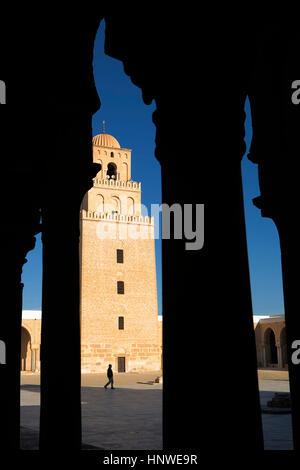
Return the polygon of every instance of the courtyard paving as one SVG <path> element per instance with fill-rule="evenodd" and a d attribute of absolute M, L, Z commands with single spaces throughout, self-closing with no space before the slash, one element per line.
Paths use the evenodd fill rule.
<path fill-rule="evenodd" d="M 104 389 L 104 385 L 107 381 L 106 374 L 87 374 L 82 376 L 82 439 L 84 444 L 108 450 L 162 450 L 162 385 L 154 382 L 159 373 L 156 372 L 142 374 L 115 374 L 115 390 Z M 23 449 L 38 448 L 39 410 L 40 398 L 39 375 L 22 375 L 21 396 L 21 440 Z"/>
<path fill-rule="evenodd" d="M 102 388 L 107 380 L 105 374 L 86 374 L 82 376 L 82 431 L 84 444 L 108 450 L 137 450 L 141 449 L 158 450 L 162 449 L 162 385 L 154 382 L 158 372 L 151 372 L 143 374 L 128 373 L 115 375 L 115 390 Z M 38 449 L 38 441 L 40 391 L 38 374 L 21 375 L 21 440 L 23 449 Z M 292 437 L 291 414 L 262 414 L 265 450 L 293 450 Z M 263 371 L 259 372 L 259 382 L 261 405 L 265 405 L 273 396 L 274 392 L 285 392 L 289 391 L 288 375 L 286 371 Z"/>
<path fill-rule="evenodd" d="M 264 444 L 265 450 L 293 450 L 292 433 L 292 427 L 291 414 L 282 414 L 278 415 L 274 414 L 267 414 L 263 413 L 262 418 L 264 438 Z M 260 392 L 260 401 L 262 406 L 266 406 L 268 401 L 272 399 L 274 392 L 289 392 L 289 382 L 286 380 L 260 380 L 259 384 Z"/>

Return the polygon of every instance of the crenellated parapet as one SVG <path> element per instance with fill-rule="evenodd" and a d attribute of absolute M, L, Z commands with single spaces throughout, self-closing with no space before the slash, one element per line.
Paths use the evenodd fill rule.
<path fill-rule="evenodd" d="M 94 187 L 99 187 L 99 188 L 103 187 L 106 188 L 111 187 L 119 189 L 127 189 L 139 191 L 141 190 L 141 182 L 127 181 L 123 181 L 111 179 L 102 179 L 94 178 L 93 183 L 94 181 Z"/>
<path fill-rule="evenodd" d="M 84 220 L 95 220 L 99 221 L 101 220 L 109 222 L 115 222 L 132 223 L 144 225 L 154 225 L 154 217 L 145 216 L 125 215 L 120 214 L 104 213 L 93 211 L 87 211 L 83 209 L 81 211 L 81 218 Z"/>

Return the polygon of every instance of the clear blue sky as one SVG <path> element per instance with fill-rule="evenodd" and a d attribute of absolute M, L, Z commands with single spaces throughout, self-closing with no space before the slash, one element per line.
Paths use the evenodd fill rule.
<path fill-rule="evenodd" d="M 131 83 L 130 79 L 124 72 L 122 63 L 105 55 L 104 50 L 104 24 L 102 24 L 98 32 L 95 44 L 94 59 L 94 73 L 96 86 L 101 100 L 101 109 L 93 116 L 93 135 L 102 132 L 102 120 L 106 120 L 106 133 L 113 135 L 119 142 L 122 148 L 132 148 L 132 180 L 142 181 L 142 203 L 150 209 L 151 204 L 161 203 L 161 185 L 160 166 L 154 156 L 155 142 L 155 127 L 152 121 L 152 114 L 155 109 L 155 101 L 149 107 L 143 103 L 141 90 Z M 242 164 L 244 187 L 247 236 L 253 307 L 254 314 L 275 314 L 284 313 L 282 293 L 280 255 L 278 236 L 273 222 L 269 219 L 262 218 L 258 209 L 253 206 L 252 199 L 259 194 L 257 171 L 257 166 L 244 157 Z M 41 309 L 41 241 L 38 235 L 36 249 L 28 254 L 28 263 L 24 266 L 22 279 L 24 283 L 23 309 Z M 161 263 L 161 241 L 156 240 L 157 285 L 158 289 L 158 311 L 162 314 Z M 249 105 L 247 101 L 246 108 L 248 117 L 246 123 L 246 140 L 248 148 L 251 138 L 251 124 L 249 116 Z"/>
<path fill-rule="evenodd" d="M 281 266 L 281 259 L 278 234 L 274 222 L 270 219 L 261 217 L 261 212 L 252 204 L 252 199 L 260 195 L 260 191 L 258 181 L 258 166 L 249 161 L 247 154 L 251 142 L 252 132 L 249 102 L 247 98 L 245 109 L 247 116 L 245 125 L 247 150 L 242 162 L 242 170 L 247 239 L 250 275 L 253 310 L 253 314 L 284 314 Z"/>

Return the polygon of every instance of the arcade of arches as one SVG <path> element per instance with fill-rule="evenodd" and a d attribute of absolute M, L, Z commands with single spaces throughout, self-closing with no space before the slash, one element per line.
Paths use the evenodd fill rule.
<path fill-rule="evenodd" d="M 21 363 L 20 367 L 22 372 L 40 372 L 40 354 L 41 332 L 41 311 L 23 311 L 22 317 L 21 342 Z"/>
<path fill-rule="evenodd" d="M 254 316 L 254 324 L 257 352 L 258 368 L 274 368 L 287 369 L 287 352 L 285 328 L 285 321 L 283 315 L 275 316 Z M 40 359 L 41 315 L 41 311 L 23 311 L 22 328 L 21 363 L 21 371 L 40 372 Z M 162 322 L 158 322 L 160 327 L 159 332 L 159 342 L 161 346 L 162 328 Z"/>
<path fill-rule="evenodd" d="M 29 310 L 23 310 L 22 315 L 21 345 L 21 372 L 40 372 L 40 354 L 41 332 L 41 311 Z M 158 332 L 157 343 L 159 347 L 160 351 L 162 351 L 162 316 L 158 316 L 157 326 Z M 162 352 L 161 353 L 161 362 L 162 360 Z M 118 348 L 121 344 L 117 344 Z M 162 368 L 162 361 L 161 366 Z"/>
<path fill-rule="evenodd" d="M 254 324 L 257 354 L 258 368 L 272 368 L 287 369 L 287 352 L 286 335 L 284 315 L 277 315 L 275 316 L 254 316 Z"/>

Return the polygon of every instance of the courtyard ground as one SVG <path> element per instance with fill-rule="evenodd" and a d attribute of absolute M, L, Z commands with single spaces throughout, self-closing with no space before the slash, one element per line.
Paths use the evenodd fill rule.
<path fill-rule="evenodd" d="M 141 374 L 133 373 L 115 374 L 115 390 L 105 389 L 103 387 L 107 380 L 105 374 L 82 374 L 82 430 L 84 444 L 108 450 L 137 450 L 141 449 L 154 450 L 162 449 L 162 391 L 163 385 L 153 382 L 158 375 L 157 371 Z M 39 407 L 40 399 L 40 374 L 21 374 L 21 434 L 22 448 L 27 449 L 38 448 Z M 292 438 L 291 415 L 262 414 L 265 450 L 292 450 Z M 268 370 L 258 370 L 261 405 L 265 405 L 275 392 L 289 391 L 288 371 Z"/>
<path fill-rule="evenodd" d="M 149 450 L 162 450 L 162 384 L 154 382 L 159 373 L 155 372 L 139 373 L 114 374 L 114 382 L 115 390 L 103 389 L 107 379 L 106 374 L 82 374 L 82 439 L 84 444 L 108 450 Z M 21 441 L 23 449 L 38 449 L 38 444 L 40 389 L 40 374 L 21 374 Z"/>

